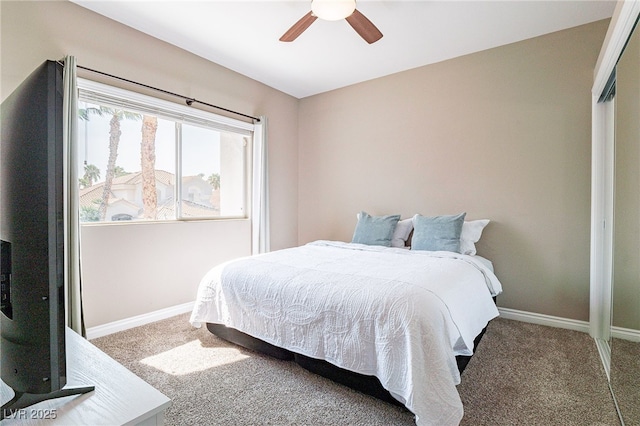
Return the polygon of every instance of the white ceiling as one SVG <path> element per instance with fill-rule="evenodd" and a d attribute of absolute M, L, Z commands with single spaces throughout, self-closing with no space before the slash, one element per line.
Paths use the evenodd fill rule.
<path fill-rule="evenodd" d="M 578 1 L 552 0 L 453 1 L 359 0 L 356 8 L 373 22 L 385 36 L 379 41 L 369 46 L 344 20 L 331 22 L 318 19 L 293 43 L 284 43 L 277 40 L 287 29 L 310 10 L 310 0 L 270 1 L 219 1 L 71 0 L 75 3 L 226 67 L 296 97 L 301 98 L 390 74 L 610 17 L 615 7 L 615 0 L 582 0 Z"/>

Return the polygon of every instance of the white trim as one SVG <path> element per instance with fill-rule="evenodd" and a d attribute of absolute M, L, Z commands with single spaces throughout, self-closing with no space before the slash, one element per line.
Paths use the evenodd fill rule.
<path fill-rule="evenodd" d="M 614 136 L 613 123 L 615 106 L 614 101 L 599 103 L 594 95 L 592 106 L 592 140 L 591 235 L 590 288 L 590 333 L 592 337 L 608 341 L 610 331 L 612 278 L 613 268 L 611 255 L 613 247 L 613 205 L 614 183 Z"/>
<path fill-rule="evenodd" d="M 640 13 L 640 0 L 627 0 L 617 2 L 603 45 L 598 58 L 594 72 L 594 83 L 592 87 L 592 93 L 597 99 L 602 93 L 607 81 L 619 58 L 634 27 Z"/>
<path fill-rule="evenodd" d="M 183 304 L 132 317 L 97 326 L 91 327 L 86 330 L 87 338 L 89 340 L 129 329 L 165 319 L 192 311 L 194 306 L 195 302 L 188 302 Z"/>
<path fill-rule="evenodd" d="M 588 333 L 589 331 L 589 324 L 587 321 L 583 321 L 548 315 L 500 307 L 498 308 L 501 318 L 547 326 L 566 329 Z"/>
<path fill-rule="evenodd" d="M 635 329 L 631 329 L 613 326 L 611 329 L 611 337 L 620 339 L 627 340 L 634 342 L 640 342 L 640 330 Z"/>

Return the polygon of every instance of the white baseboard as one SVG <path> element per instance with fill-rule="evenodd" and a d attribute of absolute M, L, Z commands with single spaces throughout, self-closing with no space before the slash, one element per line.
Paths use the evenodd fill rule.
<path fill-rule="evenodd" d="M 93 339 L 114 333 L 168 318 L 173 316 L 189 312 L 193 309 L 194 302 L 188 302 L 183 304 L 124 319 L 93 327 L 87 329 L 87 339 Z M 577 320 L 506 308 L 499 307 L 498 309 L 502 318 L 542 325 L 573 330 L 582 332 L 589 333 L 589 322 Z M 640 342 L 640 331 L 616 327 L 612 327 L 612 336 L 618 338 Z"/>
<path fill-rule="evenodd" d="M 148 313 L 125 319 L 116 321 L 102 325 L 91 327 L 86 330 L 87 338 L 89 340 L 132 328 L 168 318 L 191 311 L 193 308 L 195 302 L 188 302 L 183 304 L 167 308 L 162 309 Z"/>
<path fill-rule="evenodd" d="M 611 329 L 611 337 L 616 338 L 627 340 L 634 342 L 640 342 L 640 330 L 633 329 L 629 329 L 620 327 L 613 326 Z"/>
<path fill-rule="evenodd" d="M 590 328 L 589 322 L 542 314 L 523 311 L 507 308 L 499 308 L 498 309 L 502 318 L 548 326 L 573 330 L 588 333 Z"/>

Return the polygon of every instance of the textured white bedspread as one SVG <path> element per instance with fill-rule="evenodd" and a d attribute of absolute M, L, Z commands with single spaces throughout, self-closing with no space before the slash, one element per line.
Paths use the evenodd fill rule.
<path fill-rule="evenodd" d="M 501 284 L 487 265 L 469 256 L 447 252 L 428 252 L 328 241 L 317 241 L 307 245 L 227 262 L 212 269 L 201 281 L 190 323 L 196 326 L 206 322 L 224 324 L 277 346 L 312 357 L 326 360 L 340 367 L 363 374 L 377 376 L 385 388 L 415 414 L 417 425 L 458 425 L 463 415 L 463 407 L 455 386 L 461 381 L 454 355 L 472 353 L 474 337 L 499 313 L 491 297 L 502 292 Z"/>

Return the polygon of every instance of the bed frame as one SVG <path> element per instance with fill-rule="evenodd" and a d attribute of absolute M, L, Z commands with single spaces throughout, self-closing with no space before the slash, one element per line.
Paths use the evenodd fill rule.
<path fill-rule="evenodd" d="M 374 376 L 364 375 L 340 368 L 326 361 L 309 357 L 278 347 L 229 327 L 219 324 L 207 323 L 207 329 L 213 334 L 225 340 L 251 350 L 269 355 L 278 359 L 294 361 L 307 370 L 366 394 L 396 405 L 404 407 L 402 403 L 392 396 L 382 385 L 378 378 Z M 472 356 L 458 355 L 456 359 L 458 369 L 462 374 Z M 474 340 L 474 346 L 477 348 L 480 341 L 486 330 L 486 326 Z"/>

